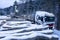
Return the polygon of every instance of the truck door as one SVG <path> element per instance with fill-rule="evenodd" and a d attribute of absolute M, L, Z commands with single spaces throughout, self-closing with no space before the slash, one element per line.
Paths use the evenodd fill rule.
<path fill-rule="evenodd" d="M 43 24 L 43 17 L 37 16 L 36 19 L 38 24 Z"/>

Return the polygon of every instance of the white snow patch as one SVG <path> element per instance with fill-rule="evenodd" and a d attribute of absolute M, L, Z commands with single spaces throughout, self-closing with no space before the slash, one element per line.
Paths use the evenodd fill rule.
<path fill-rule="evenodd" d="M 45 36 L 49 38 L 52 38 L 52 35 L 46 35 L 46 34 L 43 34 L 44 32 L 45 31 L 45 33 L 48 33 L 48 32 L 46 32 L 46 30 L 42 30 L 42 31 L 30 31 L 30 32 L 24 32 L 24 33 L 16 33 L 16 32 L 20 32 L 20 30 L 14 30 L 14 31 L 12 30 L 12 31 L 4 31 L 4 32 L 0 32 L 0 37 L 5 36 L 7 37 L 7 36 L 13 36 L 15 38 L 16 37 L 16 38 L 20 38 L 21 39 L 22 38 L 23 39 L 24 38 L 24 39 L 26 38 L 27 39 L 27 38 L 32 38 L 37 36 Z M 22 37 L 20 36 L 20 37 L 17 37 L 18 35 L 22 35 Z M 9 38 L 11 38 L 9 37 Z M 27 35 L 28 34 L 28 35 Z M 28 37 L 27 36 L 28 36 Z M 25 37 L 25 38 L 24 37 Z M 26 38 L 27 37 L 27 38 Z"/>
<path fill-rule="evenodd" d="M 6 22 L 6 20 L 0 20 L 0 24 L 3 24 L 1 23 Z"/>
<path fill-rule="evenodd" d="M 30 24 L 32 23 L 29 21 L 9 21 L 7 22 L 3 25 L 1 26 L 4 27 L 9 27 L 13 28 L 20 27 L 26 27 Z"/>
<path fill-rule="evenodd" d="M 56 37 L 54 36 L 59 37 L 56 35 L 50 35 L 44 34 L 37 32 L 32 31 L 32 32 L 27 33 L 29 32 L 23 33 L 18 33 L 11 35 L 9 35 L 4 38 L 3 39 L 3 40 L 14 39 L 24 39 L 33 38 L 39 36 L 43 36 L 49 38 Z M 21 35 L 22 34 L 24 36 L 13 36 L 16 35 Z M 25 34 L 29 34 L 30 35 L 25 35 Z M 8 38 L 8 36 L 9 36 L 9 37 Z"/>
<path fill-rule="evenodd" d="M 11 17 L 9 16 L 1 16 L 0 14 L 0 19 L 11 19 Z"/>
<path fill-rule="evenodd" d="M 60 30 L 58 30 L 54 29 L 54 33 L 59 36 L 59 40 L 60 40 Z"/>
<path fill-rule="evenodd" d="M 27 27 L 27 28 L 15 30 L 2 31 L 0 31 L 0 37 L 2 37 L 7 36 L 4 38 L 0 39 L 1 40 L 5 40 L 14 39 L 12 38 L 17 39 L 24 39 L 33 38 L 37 36 L 43 36 L 49 38 L 55 37 L 58 38 L 58 36 L 53 34 L 48 34 L 50 35 L 46 34 L 42 34 L 45 33 L 49 33 L 54 31 L 52 30 L 48 30 L 36 31 L 32 31 L 21 33 L 16 33 L 19 32 L 26 30 L 41 29 L 44 28 L 42 29 L 49 27 L 47 26 L 40 25 L 34 24 L 32 24 L 29 22 L 26 23 L 25 21 L 11 21 L 11 24 L 10 21 L 9 21 L 2 26 L 4 27 L 8 27 L 15 28 L 20 27 L 18 28 L 23 27 Z M 7 24 L 10 23 L 9 25 Z M 18 36 L 21 35 L 23 36 Z M 22 23 L 22 24 L 21 25 L 21 23 Z M 17 25 L 16 26 L 16 24 L 17 24 Z M 3 29 L 3 28 L 2 27 L 2 29 Z M 56 31 L 56 30 L 55 29 L 55 31 Z"/>
<path fill-rule="evenodd" d="M 45 16 L 55 16 L 53 14 L 45 11 L 38 11 L 37 10 L 36 15 Z"/>
<path fill-rule="evenodd" d="M 38 29 L 42 29 L 44 27 L 40 26 L 30 26 L 27 28 L 15 30 L 4 31 L 0 31 L 0 33 L 13 33 L 20 32 L 26 30 Z M 46 25 L 45 29 L 47 27 Z M 3 30 L 3 29 L 2 28 L 2 30 Z M 47 31 L 46 30 L 46 32 L 47 32 Z"/>
<path fill-rule="evenodd" d="M 52 33 L 54 31 L 52 30 L 43 30 L 41 31 L 37 31 L 35 32 L 42 33 Z"/>
<path fill-rule="evenodd" d="M 2 25 L 2 27 L 9 27 L 13 28 L 20 27 L 29 27 L 25 29 L 28 30 L 33 29 L 37 29 L 46 28 L 49 26 L 46 26 L 34 24 L 26 23 L 28 24 L 18 24 L 20 23 L 16 24 L 9 24 L 8 26 L 8 23 L 4 23 L 6 24 Z"/>
<path fill-rule="evenodd" d="M 32 23 L 29 21 L 8 21 L 7 23 L 13 24 L 22 23 Z"/>
<path fill-rule="evenodd" d="M 34 33 L 37 32 L 35 33 L 50 33 L 46 30 L 41 30 L 43 31 L 33 31 L 21 33 L 15 33 L 11 35 L 22 35 Z M 50 29 L 49 31 L 51 31 Z M 45 31 L 46 32 L 44 32 L 44 31 Z"/>

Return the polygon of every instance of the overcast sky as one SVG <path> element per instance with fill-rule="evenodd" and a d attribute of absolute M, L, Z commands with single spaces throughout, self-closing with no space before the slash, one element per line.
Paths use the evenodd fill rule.
<path fill-rule="evenodd" d="M 0 8 L 5 8 L 13 5 L 15 1 L 15 0 L 0 0 Z M 21 3 L 25 3 L 26 1 L 30 1 L 28 0 L 16 0 L 19 4 Z"/>
<path fill-rule="evenodd" d="M 0 8 L 5 8 L 13 5 L 15 0 L 0 0 Z"/>

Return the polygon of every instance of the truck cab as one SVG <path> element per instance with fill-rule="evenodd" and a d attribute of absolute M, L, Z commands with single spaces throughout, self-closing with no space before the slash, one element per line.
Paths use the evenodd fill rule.
<path fill-rule="evenodd" d="M 47 25 L 49 26 L 49 29 L 53 29 L 54 27 L 55 21 L 55 17 L 53 13 L 51 13 L 43 11 L 36 11 L 35 18 L 35 22 L 39 24 L 44 25 L 44 26 Z"/>

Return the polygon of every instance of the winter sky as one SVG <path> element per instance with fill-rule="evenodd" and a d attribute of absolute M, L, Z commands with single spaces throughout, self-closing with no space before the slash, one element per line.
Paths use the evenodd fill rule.
<path fill-rule="evenodd" d="M 21 3 L 25 3 L 25 2 L 30 0 L 0 0 L 0 8 L 5 8 L 13 5 L 15 1 L 16 1 L 20 4 Z"/>
<path fill-rule="evenodd" d="M 0 0 L 0 8 L 5 8 L 13 5 L 15 0 L 4 0 Z M 17 1 L 19 0 L 16 0 Z"/>

